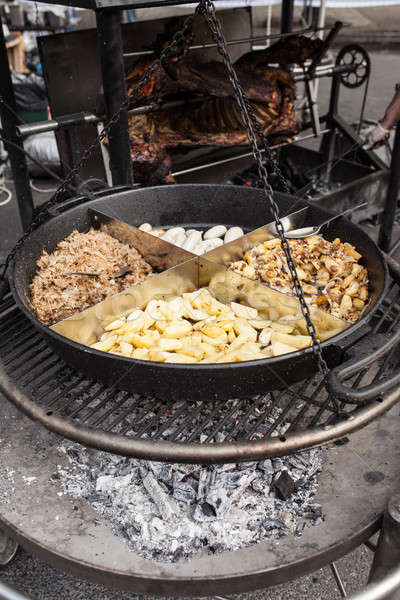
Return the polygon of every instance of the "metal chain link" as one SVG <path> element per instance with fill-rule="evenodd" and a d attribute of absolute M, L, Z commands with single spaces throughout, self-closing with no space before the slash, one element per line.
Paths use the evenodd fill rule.
<path fill-rule="evenodd" d="M 220 22 L 217 18 L 214 3 L 210 0 L 200 0 L 201 11 L 207 22 L 212 34 L 218 50 L 224 61 L 235 94 L 235 98 L 238 104 L 242 119 L 245 126 L 252 152 L 269 206 L 274 217 L 276 230 L 280 238 L 282 247 L 293 282 L 295 293 L 299 300 L 301 311 L 306 323 L 307 330 L 312 339 L 312 348 L 320 369 L 325 376 L 328 370 L 311 316 L 291 253 L 289 243 L 285 236 L 284 229 L 279 216 L 279 208 L 273 197 L 273 190 L 268 180 L 268 176 L 261 152 L 258 146 L 255 129 L 261 138 L 261 142 L 265 143 L 265 138 L 251 106 L 246 97 L 233 66 L 222 31 Z M 280 173 L 279 168 L 275 163 L 274 168 L 275 173 Z M 277 163 L 270 154 L 268 160 Z"/>
<path fill-rule="evenodd" d="M 159 65 L 159 63 L 164 64 L 171 58 L 180 60 L 184 53 L 184 47 L 181 43 L 184 37 L 192 31 L 194 19 L 199 13 L 199 5 L 194 15 L 189 16 L 185 21 L 181 30 L 176 33 L 169 45 L 162 50 L 159 60 L 154 62 L 114 115 L 109 120 L 104 126 L 100 133 L 84 152 L 77 164 L 68 174 L 53 196 L 40 207 L 28 228 L 17 242 L 6 258 L 5 262 L 1 265 L 0 280 L 5 278 L 6 273 L 9 266 L 19 249 L 32 232 L 49 217 L 49 210 L 64 200 L 64 194 L 68 191 L 68 187 L 81 170 L 87 163 L 92 154 L 97 150 L 98 146 L 107 136 L 112 128 L 118 121 L 123 110 L 129 107 L 136 98 L 140 92 L 150 80 L 153 74 Z M 85 193 L 81 196 L 84 203 L 88 195 L 94 197 L 90 194 Z"/>

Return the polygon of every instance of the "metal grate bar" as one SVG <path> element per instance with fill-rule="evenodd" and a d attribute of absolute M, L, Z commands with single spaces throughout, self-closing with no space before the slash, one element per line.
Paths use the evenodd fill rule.
<path fill-rule="evenodd" d="M 126 402 L 129 398 L 130 397 L 129 392 L 123 392 L 123 395 L 121 400 L 114 406 L 104 413 L 94 421 L 90 424 L 93 426 L 97 426 L 105 421 L 108 417 L 111 414 L 117 410 L 126 403 Z"/>
<path fill-rule="evenodd" d="M 133 408 L 131 404 L 128 408 L 127 408 L 110 423 L 107 428 L 107 431 L 111 431 L 127 418 L 129 414 L 131 414 Z M 135 398 L 131 395 L 130 394 L 129 399 L 133 399 Z"/>
<path fill-rule="evenodd" d="M 14 301 L 12 295 L 10 298 L 10 296 L 6 298 L 5 297 L 2 303 L 2 311 L 4 312 L 6 311 L 14 305 Z"/>
<path fill-rule="evenodd" d="M 40 352 L 39 357 L 37 351 L 29 354 L 29 358 L 38 357 L 33 363 L 27 364 L 27 357 L 24 356 L 24 362 L 19 365 L 13 366 L 13 373 L 18 372 L 18 378 L 22 379 L 28 375 L 33 371 L 41 366 L 43 362 L 54 357 L 54 355 L 52 351 L 45 346 Z M 22 367 L 24 369 L 21 371 L 20 371 Z"/>
<path fill-rule="evenodd" d="M 229 441 L 233 440 L 244 427 L 247 421 L 251 414 L 255 409 L 260 407 L 265 401 L 265 397 L 261 397 L 255 406 L 251 406 L 242 416 L 238 421 L 235 427 L 229 435 L 225 439 L 225 441 Z M 274 402 L 271 397 L 271 394 L 269 394 L 272 403 Z"/>
<path fill-rule="evenodd" d="M 389 299 L 390 295 L 397 289 L 397 284 L 392 283 L 387 292 L 386 297 L 383 301 L 379 309 L 382 314 L 374 328 L 375 333 L 381 328 L 384 322 L 388 317 L 390 312 L 393 308 L 393 303 Z M 381 308 L 385 306 L 387 308 L 384 310 Z"/>
<path fill-rule="evenodd" d="M 153 426 L 155 424 L 159 421 L 161 417 L 164 417 L 173 406 L 173 401 L 166 401 L 162 409 L 158 411 L 156 409 L 156 415 L 150 419 L 151 420 L 143 425 L 141 429 L 137 431 L 136 436 L 140 437 L 147 433 Z M 128 429 L 123 430 L 127 431 Z"/>
<path fill-rule="evenodd" d="M 131 406 L 130 410 L 131 416 L 133 416 L 135 421 L 135 425 L 138 427 L 145 422 L 147 416 L 151 413 L 153 414 L 158 411 L 158 408 L 160 404 L 160 401 L 153 398 L 148 398 L 146 404 L 146 398 L 143 396 L 139 396 L 137 400 L 134 399 L 134 402 Z M 144 403 L 138 413 L 136 411 L 137 405 L 137 401 Z M 125 431 L 132 430 L 132 424 L 130 423 L 120 432 Z"/>
<path fill-rule="evenodd" d="M 80 399 L 80 395 L 87 393 L 93 388 L 93 381 L 86 381 L 86 384 L 80 389 L 76 389 L 61 395 L 66 396 L 63 401 L 59 404 L 58 409 L 59 411 L 63 411 L 73 402 Z M 68 413 L 68 416 L 72 418 L 75 416 L 73 413 Z"/>
<path fill-rule="evenodd" d="M 3 365 L 8 366 L 12 363 L 20 358 L 26 354 L 26 352 L 38 346 L 41 342 L 40 336 L 34 332 L 25 339 L 21 340 L 14 348 L 14 350 L 9 353 L 7 358 L 3 360 Z"/>
<path fill-rule="evenodd" d="M 58 356 L 54 357 L 52 352 L 48 357 L 48 358 L 41 362 L 40 365 L 43 369 L 37 373 L 32 373 L 31 377 L 22 383 L 25 387 L 34 381 L 39 382 L 43 376 L 47 374 L 47 372 L 55 366 L 59 366 L 61 361 Z M 49 363 L 46 361 L 50 361 Z"/>
<path fill-rule="evenodd" d="M 309 408 L 308 404 L 304 404 L 289 427 L 288 432 L 291 432 L 295 430 L 300 422 L 305 416 Z M 323 413 L 326 409 L 327 405 L 327 401 L 326 401 L 319 404 L 319 408 L 318 410 L 311 419 L 310 425 L 316 417 L 316 414 L 319 415 Z M 324 378 L 318 384 L 314 390 L 311 396 L 312 399 L 316 397 L 324 386 Z"/>
<path fill-rule="evenodd" d="M 85 416 L 81 417 L 83 423 L 87 422 L 89 418 L 102 409 L 115 395 L 116 394 L 117 396 L 119 392 L 117 391 L 115 386 L 112 386 L 107 392 L 105 396 L 102 401 L 98 404 L 97 404 L 88 411 Z"/>
<path fill-rule="evenodd" d="M 64 368 L 63 362 L 59 359 L 50 367 L 48 367 L 43 375 L 46 374 L 46 376 L 43 380 L 42 376 L 38 378 L 35 375 L 35 382 L 36 386 L 34 391 L 35 399 L 38 400 L 37 393 L 45 386 L 50 383 L 54 381 L 55 377 L 59 382 L 60 380 L 61 374 Z M 48 388 L 45 389 L 44 394 L 48 393 Z"/>
<path fill-rule="evenodd" d="M 190 424 L 192 422 L 198 417 L 203 409 L 203 405 L 202 404 L 197 407 L 197 409 L 189 413 L 187 417 L 185 418 L 181 424 L 169 438 L 171 441 L 175 441 L 179 439 L 180 436 Z"/>
<path fill-rule="evenodd" d="M 231 410 L 227 412 L 224 418 L 213 428 L 211 432 L 208 436 L 205 441 L 205 443 L 209 443 L 215 436 L 238 410 L 239 407 L 235 404 Z"/>
<path fill-rule="evenodd" d="M 11 311 L 8 315 L 3 316 L 0 320 L 0 332 L 11 329 L 13 327 L 17 324 L 18 324 L 22 321 L 21 316 L 21 315 L 16 307 L 15 310 Z M 11 317 L 10 319 L 10 315 L 14 315 Z"/>
<path fill-rule="evenodd" d="M 56 392 L 56 395 L 50 400 L 45 402 L 47 407 L 52 407 L 64 396 L 73 390 L 79 384 L 84 381 L 85 377 L 81 376 L 78 378 L 78 382 L 73 381 L 68 385 L 64 388 L 59 391 L 58 386 L 54 388 L 55 389 L 50 391 L 45 392 L 40 396 L 38 398 L 38 402 L 44 400 L 46 396 L 49 396 L 49 394 Z M 71 375 L 67 374 L 58 382 L 62 385 L 67 378 Z"/>
<path fill-rule="evenodd" d="M 87 386 L 92 389 L 89 393 L 89 397 L 86 402 L 85 399 L 79 398 L 77 399 L 82 401 L 79 406 L 78 406 L 70 413 L 67 415 L 71 418 L 75 417 L 85 408 L 92 402 L 95 400 L 103 393 L 107 390 L 107 386 L 99 384 L 99 389 L 96 389 L 96 386 L 91 386 L 89 381 Z"/>
<path fill-rule="evenodd" d="M 187 407 L 185 402 L 180 409 L 176 412 L 174 414 L 171 420 L 170 420 L 159 428 L 151 437 L 153 438 L 151 439 L 159 439 L 167 429 L 170 429 L 173 423 L 181 416 L 185 413 L 187 412 Z"/>
<path fill-rule="evenodd" d="M 25 326 L 20 329 L 17 328 L 20 324 L 19 320 L 15 325 L 16 327 L 9 329 L 6 330 L 6 337 L 5 341 L 0 344 L 0 350 L 8 346 L 12 340 L 20 335 L 21 335 L 26 331 L 30 329 L 30 328 L 29 324 L 25 324 Z M 17 330 L 18 331 L 14 331 L 14 329 L 17 329 Z M 1 331 L 0 334 L 1 336 Z"/>
<path fill-rule="evenodd" d="M 191 442 L 199 438 L 199 437 L 209 423 L 214 421 L 220 411 L 220 406 L 215 402 L 214 409 L 207 416 L 206 414 L 204 421 L 199 423 L 199 424 L 188 438 L 187 442 Z M 234 405 L 237 406 L 237 401 Z"/>
<path fill-rule="evenodd" d="M 400 311 L 391 323 L 388 329 L 388 333 L 391 333 L 400 322 Z"/>
<path fill-rule="evenodd" d="M 242 437 L 249 440 L 253 438 L 261 424 L 266 421 L 273 411 L 273 409 L 277 407 L 272 400 L 270 406 L 266 408 L 264 412 L 260 415 L 256 422 L 252 427 L 248 429 L 246 435 Z M 272 424 L 266 432 L 263 437 L 269 437 L 272 433 L 274 429 Z M 290 411 L 290 404 L 288 404 L 286 408 Z"/>

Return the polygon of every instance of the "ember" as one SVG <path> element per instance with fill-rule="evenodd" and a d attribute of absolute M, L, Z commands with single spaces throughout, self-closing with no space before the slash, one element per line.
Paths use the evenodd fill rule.
<path fill-rule="evenodd" d="M 60 451 L 67 454 L 70 464 L 67 468 L 59 466 L 59 479 L 51 477 L 55 484 L 61 486 L 64 493 L 85 500 L 108 521 L 116 534 L 125 538 L 130 548 L 145 558 L 172 562 L 193 557 L 198 552 L 211 554 L 253 545 L 266 538 L 278 539 L 285 535 L 301 535 L 306 525 L 315 525 L 323 521 L 322 507 L 313 500 L 317 487 L 317 476 L 322 466 L 322 449 L 312 449 L 293 456 L 256 462 L 207 466 L 159 463 L 127 458 L 85 448 L 72 443 L 60 447 Z M 290 499 L 283 491 L 283 485 L 289 490 L 288 481 L 292 482 Z"/>

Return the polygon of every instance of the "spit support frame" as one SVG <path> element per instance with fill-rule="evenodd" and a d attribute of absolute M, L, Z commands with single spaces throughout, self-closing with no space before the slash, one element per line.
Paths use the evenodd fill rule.
<path fill-rule="evenodd" d="M 372 340 L 368 334 L 357 343 L 356 356 L 336 368 L 329 388 L 333 393 L 337 386 L 342 394 L 346 387 L 355 398 L 365 387 L 375 391 L 363 405 L 342 402 L 338 413 L 320 374 L 285 389 L 250 398 L 213 401 L 207 398 L 192 404 L 189 400 L 168 401 L 137 395 L 95 382 L 67 366 L 47 344 L 17 307 L 11 294 L 6 295 L 0 305 L 0 391 L 23 412 L 52 431 L 84 445 L 118 454 L 152 460 L 186 463 L 227 463 L 287 455 L 343 437 L 367 424 L 388 410 L 400 400 L 400 386 L 391 386 L 389 390 L 379 394 L 389 376 L 395 380 L 400 377 L 398 370 L 400 339 L 400 267 L 390 257 L 388 261 L 392 277 L 386 298 L 374 317 L 374 333 L 384 345 L 371 350 Z"/>

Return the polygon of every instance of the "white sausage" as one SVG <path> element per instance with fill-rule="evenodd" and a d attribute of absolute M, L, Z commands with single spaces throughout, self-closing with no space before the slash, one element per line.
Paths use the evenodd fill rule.
<path fill-rule="evenodd" d="M 162 239 L 171 243 L 175 243 L 175 240 L 183 234 L 184 236 L 185 232 L 184 228 L 180 227 L 175 227 L 166 231 L 166 232 L 162 237 Z"/>
<path fill-rule="evenodd" d="M 152 225 L 148 223 L 143 223 L 143 224 L 139 226 L 139 228 L 141 231 L 148 232 L 148 233 L 152 231 Z"/>
<path fill-rule="evenodd" d="M 222 239 L 218 238 L 215 238 L 207 240 L 208 242 L 207 252 L 222 245 L 224 243 Z"/>
<path fill-rule="evenodd" d="M 202 235 L 200 231 L 192 230 L 191 231 L 190 235 L 186 235 L 186 239 L 183 245 L 183 249 L 187 250 L 188 251 L 193 251 L 197 244 L 201 242 Z"/>
<path fill-rule="evenodd" d="M 182 248 L 186 240 L 186 237 L 185 232 L 178 232 L 175 237 L 173 242 L 172 243 L 177 246 Z"/>
<path fill-rule="evenodd" d="M 233 227 L 229 229 L 225 235 L 224 239 L 224 243 L 227 243 L 239 238 L 243 236 L 244 232 L 243 231 L 240 227 Z"/>
<path fill-rule="evenodd" d="M 212 239 L 221 237 L 227 232 L 227 228 L 223 225 L 216 225 L 204 233 L 204 240 Z"/>

